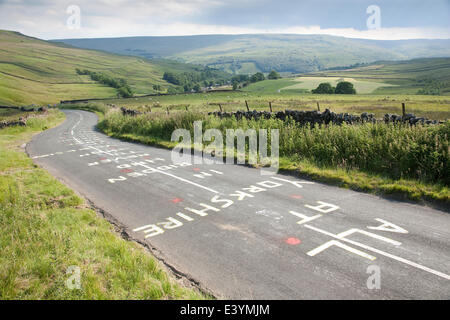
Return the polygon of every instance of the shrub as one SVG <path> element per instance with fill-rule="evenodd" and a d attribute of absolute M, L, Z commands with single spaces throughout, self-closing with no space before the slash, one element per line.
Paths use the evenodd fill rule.
<path fill-rule="evenodd" d="M 314 94 L 332 94 L 335 92 L 335 88 L 330 85 L 332 84 L 328 83 L 321 83 L 317 88 L 312 90 L 311 92 Z"/>
<path fill-rule="evenodd" d="M 356 94 L 356 91 L 352 83 L 346 81 L 342 81 L 337 84 L 335 91 L 336 94 Z"/>
<path fill-rule="evenodd" d="M 268 76 L 268 79 L 272 79 L 272 80 L 276 79 L 280 79 L 282 77 L 274 70 L 272 70 Z"/>

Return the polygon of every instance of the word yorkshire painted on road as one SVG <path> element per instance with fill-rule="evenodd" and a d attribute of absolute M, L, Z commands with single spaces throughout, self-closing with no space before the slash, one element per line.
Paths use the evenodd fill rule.
<path fill-rule="evenodd" d="M 171 158 L 174 164 L 183 163 L 206 164 L 218 164 L 223 163 L 223 158 L 225 155 L 227 164 L 233 164 L 237 158 L 237 164 L 245 164 L 247 159 L 249 165 L 255 165 L 260 164 L 265 168 L 261 170 L 261 175 L 268 175 L 276 173 L 279 167 L 279 129 L 274 129 L 270 130 L 270 136 L 267 129 L 260 129 L 258 133 L 254 128 L 245 130 L 241 129 L 226 129 L 226 146 L 224 150 L 224 138 L 222 132 L 218 129 L 207 129 L 203 134 L 202 121 L 195 121 L 193 126 L 194 136 L 193 141 L 190 130 L 184 129 L 177 129 L 172 133 L 171 140 L 178 143 L 171 153 Z M 270 138 L 270 155 L 269 157 L 268 142 Z M 204 146 L 204 142 L 209 142 L 209 145 Z M 248 139 L 248 148 L 246 148 L 247 137 Z M 216 157 L 215 160 L 208 156 Z"/>

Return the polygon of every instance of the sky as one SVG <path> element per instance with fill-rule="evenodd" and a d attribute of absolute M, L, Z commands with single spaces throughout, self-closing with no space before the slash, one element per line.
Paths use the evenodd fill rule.
<path fill-rule="evenodd" d="M 423 38 L 436 39 L 450 39 L 450 0 L 213 0 L 31 0 L 0 0 L 0 29 L 12 30 L 43 39 L 91 38 L 102 37 L 194 35 L 203 34 L 242 34 L 267 33 L 325 34 L 356 38 L 379 39 L 389 40 Z"/>

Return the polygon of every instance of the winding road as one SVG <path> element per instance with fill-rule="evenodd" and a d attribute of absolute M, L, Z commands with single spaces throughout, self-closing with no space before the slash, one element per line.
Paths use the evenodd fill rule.
<path fill-rule="evenodd" d="M 114 218 L 131 238 L 148 244 L 166 264 L 208 289 L 219 298 L 236 299 L 450 299 L 450 213 L 419 205 L 395 201 L 283 175 L 261 175 L 260 170 L 231 164 L 200 164 L 190 163 L 172 164 L 171 151 L 113 139 L 95 130 L 97 119 L 96 114 L 68 109 L 64 124 L 37 135 L 27 146 L 27 152 L 34 161 Z"/>

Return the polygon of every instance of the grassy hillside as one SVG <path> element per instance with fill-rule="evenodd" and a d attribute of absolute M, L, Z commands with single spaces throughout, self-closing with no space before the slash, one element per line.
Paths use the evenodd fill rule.
<path fill-rule="evenodd" d="M 266 80 L 252 84 L 242 89 L 247 92 L 257 92 L 264 93 L 262 92 L 272 93 L 281 92 L 302 93 L 306 93 L 316 88 L 320 83 L 327 82 L 331 83 L 335 87 L 339 81 L 348 81 L 352 83 L 359 94 L 368 94 L 372 93 L 381 87 L 388 86 L 394 86 L 380 81 L 373 81 L 369 79 L 362 79 L 344 77 L 318 76 L 315 77 L 311 76 L 303 76 L 301 77 L 290 78 L 278 80 Z"/>
<path fill-rule="evenodd" d="M 141 58 L 129 56 L 122 56 L 98 51 L 78 49 L 62 44 L 57 44 L 25 36 L 19 33 L 0 30 L 0 105 L 14 105 L 55 103 L 65 99 L 75 99 L 115 97 L 117 93 L 116 89 L 94 82 L 88 75 L 78 75 L 75 69 L 89 70 L 102 73 L 114 78 L 126 80 L 136 94 L 144 94 L 153 92 L 153 84 L 160 85 L 163 89 L 173 86 L 162 79 L 165 71 L 182 72 L 202 72 L 203 67 L 168 61 L 151 61 Z"/>
<path fill-rule="evenodd" d="M 398 60 L 425 57 L 437 57 L 450 56 L 450 40 L 414 40 L 382 41 L 357 39 L 320 35 L 294 35 L 268 34 L 266 35 L 215 35 L 164 37 L 139 37 L 96 39 L 81 39 L 59 40 L 72 45 L 84 48 L 98 49 L 121 54 L 130 54 L 150 58 L 165 58 L 178 59 L 185 62 L 196 63 L 216 67 L 229 72 L 238 73 L 253 73 L 257 71 L 269 72 L 274 69 L 280 72 L 291 72 L 295 73 L 317 71 L 327 68 L 365 62 L 373 62 L 381 59 L 386 60 Z"/>
<path fill-rule="evenodd" d="M 306 75 L 309 77 L 327 77 L 352 78 L 358 81 L 364 81 L 381 82 L 389 85 L 377 88 L 372 92 L 382 94 L 415 94 L 419 93 L 432 94 L 450 94 L 450 58 L 430 58 L 428 59 L 416 59 L 396 62 L 390 61 L 383 61 L 374 63 L 366 66 L 344 70 L 328 71 L 319 72 Z"/>
<path fill-rule="evenodd" d="M 344 80 L 353 83 L 358 94 L 386 94 L 393 95 L 397 94 L 448 95 L 450 92 L 450 58 L 425 58 L 397 62 L 389 61 L 377 62 L 356 68 L 352 68 L 317 72 L 304 74 L 300 77 L 286 78 L 279 80 L 267 80 L 251 84 L 243 89 L 245 92 L 265 93 L 270 94 L 285 92 L 296 93 L 304 93 L 316 88 L 320 83 L 327 82 L 335 86 L 339 82 Z"/>

